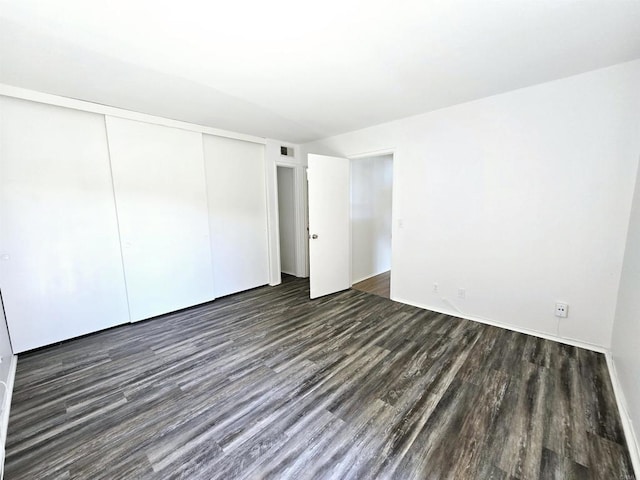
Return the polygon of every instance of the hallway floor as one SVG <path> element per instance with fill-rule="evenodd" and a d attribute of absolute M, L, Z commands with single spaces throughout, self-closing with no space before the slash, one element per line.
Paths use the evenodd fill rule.
<path fill-rule="evenodd" d="M 390 280 L 391 272 L 387 271 L 373 277 L 364 280 L 353 285 L 352 289 L 374 294 L 386 298 L 390 298 Z"/>

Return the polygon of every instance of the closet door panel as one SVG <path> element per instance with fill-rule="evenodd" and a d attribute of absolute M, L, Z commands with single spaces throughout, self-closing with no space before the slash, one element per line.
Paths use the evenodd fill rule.
<path fill-rule="evenodd" d="M 129 321 L 127 303 L 109 161 L 104 119 L 101 115 L 0 96 L 0 284 L 13 350 L 17 353 L 96 331 Z"/>
<path fill-rule="evenodd" d="M 269 282 L 267 213 L 265 177 L 264 145 L 209 135 L 203 135 L 208 192 L 211 245 L 214 269 L 214 283 L 216 295 L 218 297 L 264 285 Z"/>
<path fill-rule="evenodd" d="M 214 298 L 204 165 L 201 134 L 178 129 L 107 116 L 107 127 L 128 294 L 132 321 L 137 321 L 209 301 Z"/>

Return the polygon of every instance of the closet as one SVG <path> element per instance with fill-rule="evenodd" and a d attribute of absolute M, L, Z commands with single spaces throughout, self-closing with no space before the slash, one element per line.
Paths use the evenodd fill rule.
<path fill-rule="evenodd" d="M 129 321 L 124 278 L 104 119 L 101 115 L 9 98 L 0 97 L 0 286 L 14 354 L 20 352 L 106 328 Z"/>
<path fill-rule="evenodd" d="M 265 284 L 269 281 L 267 225 L 267 209 L 264 158 L 264 145 L 204 134 L 203 139 L 208 191 L 209 219 L 211 234 L 211 245 L 214 268 L 214 283 L 216 296 L 219 297 Z"/>
<path fill-rule="evenodd" d="M 15 354 L 124 323 L 147 319 L 269 283 L 269 264 L 264 145 L 176 128 L 0 96 L 0 286 L 13 349 Z"/>
<path fill-rule="evenodd" d="M 137 321 L 212 300 L 214 296 L 202 139 L 202 135 L 198 133 L 107 116 L 106 120 L 125 274 L 132 322 Z"/>

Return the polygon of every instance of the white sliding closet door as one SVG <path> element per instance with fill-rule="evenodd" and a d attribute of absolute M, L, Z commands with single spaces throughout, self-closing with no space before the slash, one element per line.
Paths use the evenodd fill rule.
<path fill-rule="evenodd" d="M 268 239 L 264 152 L 264 145 L 209 135 L 203 135 L 208 190 L 212 253 L 214 268 L 214 283 L 217 298 L 222 296 L 267 284 L 269 280 Z"/>
<path fill-rule="evenodd" d="M 105 129 L 104 116 L 4 97 L 0 97 L 0 284 L 13 350 L 17 353 L 103 329 L 129 321 Z"/>
<path fill-rule="evenodd" d="M 132 321 L 137 321 L 209 301 L 214 298 L 205 177 L 201 134 L 183 130 L 107 116 L 107 126 L 129 302 Z"/>

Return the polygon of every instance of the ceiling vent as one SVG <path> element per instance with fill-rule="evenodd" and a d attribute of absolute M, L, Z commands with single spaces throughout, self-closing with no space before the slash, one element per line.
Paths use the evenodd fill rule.
<path fill-rule="evenodd" d="M 294 156 L 294 151 L 292 147 L 281 146 L 280 149 L 281 156 L 285 156 L 292 157 Z"/>

